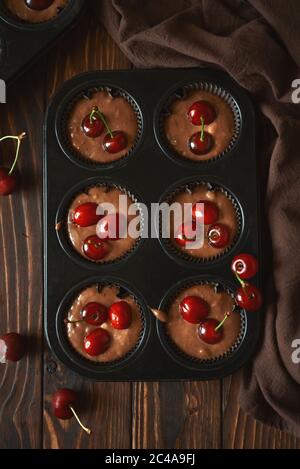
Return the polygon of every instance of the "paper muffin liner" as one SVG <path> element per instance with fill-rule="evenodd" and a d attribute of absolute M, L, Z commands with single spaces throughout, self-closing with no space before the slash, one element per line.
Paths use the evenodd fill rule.
<path fill-rule="evenodd" d="M 198 181 L 188 182 L 180 186 L 171 192 L 159 202 L 170 203 L 176 195 L 186 190 L 188 191 L 200 185 L 205 185 L 209 190 L 222 192 L 231 202 L 235 210 L 237 225 L 237 232 L 231 244 L 229 245 L 222 251 L 213 256 L 205 257 L 195 257 L 188 254 L 178 248 L 172 243 L 170 239 L 161 237 L 161 217 L 159 223 L 159 239 L 161 244 L 166 252 L 172 255 L 173 258 L 182 260 L 186 262 L 198 264 L 204 264 L 218 260 L 224 256 L 233 249 L 239 238 L 242 231 L 242 216 L 241 209 L 235 197 L 221 185 L 200 180 Z"/>
<path fill-rule="evenodd" d="M 65 201 L 63 215 L 57 215 L 57 220 L 56 224 L 57 234 L 62 245 L 69 255 L 74 259 L 79 259 L 85 261 L 89 264 L 93 264 L 103 266 L 114 265 L 129 258 L 130 256 L 134 254 L 142 241 L 142 236 L 139 236 L 132 247 L 122 255 L 113 260 L 106 261 L 104 260 L 98 261 L 90 259 L 77 251 L 71 242 L 67 227 L 69 222 L 68 217 L 70 207 L 77 196 L 82 193 L 86 193 L 91 189 L 95 187 L 106 187 L 109 189 L 119 189 L 123 194 L 128 196 L 136 205 L 139 212 L 141 231 L 142 235 L 144 228 L 144 214 L 140 203 L 133 193 L 126 188 L 116 183 L 104 182 L 100 181 L 97 183 L 90 184 L 79 189 L 69 198 Z"/>
<path fill-rule="evenodd" d="M 62 8 L 58 10 L 56 15 L 48 20 L 44 21 L 36 22 L 32 22 L 26 21 L 16 15 L 7 7 L 3 1 L 1 1 L 0 8 L 0 15 L 19 26 L 27 29 L 28 27 L 33 28 L 36 26 L 40 29 L 44 24 L 46 28 L 51 27 L 53 22 L 60 18 L 62 13 L 65 14 L 65 12 L 71 9 L 73 5 L 72 4 L 72 0 L 68 0 L 68 3 Z"/>
<path fill-rule="evenodd" d="M 141 138 L 143 127 L 143 121 L 141 112 L 137 104 L 131 96 L 121 89 L 113 86 L 100 86 L 102 85 L 84 88 L 73 96 L 63 110 L 57 123 L 57 134 L 60 144 L 68 158 L 74 162 L 90 169 L 108 169 L 124 163 L 130 156 L 134 154 Z M 81 154 L 78 150 L 74 148 L 69 138 L 68 125 L 70 114 L 76 103 L 82 99 L 90 99 L 96 92 L 105 91 L 115 97 L 122 97 L 130 104 L 136 116 L 138 130 L 135 140 L 128 152 L 114 161 L 106 163 L 101 162 L 90 159 Z"/>
<path fill-rule="evenodd" d="M 233 311 L 232 314 L 240 314 L 241 321 L 240 322 L 240 331 L 234 343 L 225 353 L 209 358 L 200 359 L 189 355 L 178 347 L 172 339 L 167 330 L 166 323 L 160 323 L 160 338 L 166 346 L 168 351 L 174 358 L 178 358 L 189 364 L 205 364 L 203 363 L 212 364 L 222 362 L 228 358 L 238 349 L 244 338 L 246 330 L 246 315 L 244 310 L 239 309 L 239 311 Z M 181 292 L 191 287 L 199 285 L 209 285 L 214 287 L 216 291 L 228 293 L 234 299 L 234 293 L 231 289 L 219 282 L 200 280 L 196 280 L 194 281 L 183 281 L 181 285 L 166 298 L 160 308 L 167 312 L 172 304 Z"/>
<path fill-rule="evenodd" d="M 87 363 L 101 369 L 105 370 L 105 368 L 113 367 L 117 367 L 122 365 L 133 357 L 140 348 L 142 344 L 146 330 L 147 325 L 146 322 L 146 313 L 141 303 L 135 294 L 133 294 L 130 290 L 119 284 L 108 281 L 104 279 L 99 282 L 88 285 L 79 290 L 70 297 L 65 305 L 64 314 L 60 316 L 58 325 L 60 328 L 64 339 L 64 343 L 82 363 Z M 125 354 L 121 357 L 115 360 L 102 362 L 96 362 L 80 354 L 73 346 L 68 337 L 67 331 L 67 327 L 64 321 L 68 316 L 69 311 L 79 294 L 87 288 L 97 286 L 98 290 L 106 286 L 119 288 L 120 292 L 117 296 L 121 299 L 126 299 L 126 296 L 130 296 L 134 301 L 137 306 L 138 306 L 141 320 L 141 329 L 135 345 Z M 95 326 L 95 328 L 102 326 Z"/>
<path fill-rule="evenodd" d="M 238 105 L 232 95 L 224 88 L 214 83 L 205 81 L 201 81 L 184 85 L 169 96 L 163 104 L 159 112 L 158 121 L 158 133 L 160 142 L 167 154 L 177 161 L 179 159 L 181 163 L 193 164 L 195 165 L 214 162 L 232 150 L 239 136 L 241 127 L 241 117 Z M 231 140 L 227 147 L 217 155 L 208 159 L 201 159 L 201 156 L 196 160 L 189 159 L 175 150 L 172 146 L 165 134 L 164 123 L 165 119 L 171 112 L 169 109 L 173 102 L 179 99 L 184 99 L 191 91 L 205 91 L 216 95 L 225 101 L 229 106 L 233 114 L 235 127 Z"/>

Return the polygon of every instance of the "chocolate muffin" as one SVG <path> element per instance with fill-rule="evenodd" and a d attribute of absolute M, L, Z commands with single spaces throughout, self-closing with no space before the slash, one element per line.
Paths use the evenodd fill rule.
<path fill-rule="evenodd" d="M 120 159 L 129 153 L 136 141 L 138 134 L 138 126 L 137 115 L 131 104 L 120 94 L 104 89 L 86 95 L 80 98 L 74 105 L 69 114 L 67 126 L 68 135 L 68 139 L 71 145 L 81 157 L 92 161 L 96 163 L 110 163 Z"/>
<path fill-rule="evenodd" d="M 122 295 L 122 301 L 118 296 L 120 289 L 118 286 L 110 285 L 104 286 L 94 285 L 87 288 L 80 293 L 74 301 L 67 315 L 66 326 L 66 331 L 68 339 L 70 343 L 77 353 L 89 360 L 96 362 L 112 362 L 120 359 L 127 355 L 139 342 L 143 328 L 143 323 L 140 308 L 134 297 L 130 294 Z M 95 302 L 103 306 L 109 311 L 110 306 L 120 301 L 126 302 L 130 309 L 131 313 L 131 319 L 129 327 L 122 329 L 118 329 L 113 326 L 109 315 L 101 325 L 93 325 L 83 321 L 82 312 L 87 305 Z M 106 331 L 109 341 L 104 352 L 94 355 L 86 352 L 85 345 L 87 336 L 100 328 Z"/>
<path fill-rule="evenodd" d="M 232 141 L 235 131 L 235 120 L 233 112 L 229 104 L 215 93 L 198 89 L 200 90 L 190 90 L 182 99 L 178 98 L 172 101 L 168 108 L 168 113 L 164 120 L 164 132 L 171 149 L 184 158 L 195 161 L 203 161 L 213 159 L 225 151 Z M 202 111 L 197 108 L 197 103 L 208 108 Z M 203 119 L 203 137 L 201 141 L 202 117 Z"/>
<path fill-rule="evenodd" d="M 124 191 L 116 186 L 98 185 L 89 188 L 75 197 L 68 211 L 67 226 L 67 230 L 70 241 L 76 251 L 85 258 L 93 262 L 109 262 L 117 260 L 133 249 L 137 243 L 139 238 L 135 239 L 131 237 L 124 231 L 136 216 L 140 218 L 141 216 L 137 206 L 137 215 L 128 215 L 126 211 L 126 207 L 119 203 L 119 197 L 122 195 L 127 203 L 127 211 L 131 204 L 136 204 L 133 198 Z M 109 226 L 104 224 L 110 215 L 102 216 L 96 216 L 96 210 L 98 205 L 109 203 L 115 208 L 116 213 L 111 220 L 113 229 L 109 232 Z M 100 240 L 97 235 L 97 230 L 99 227 L 99 221 L 107 231 Z M 87 240 L 91 240 L 93 242 L 88 244 Z M 113 223 L 116 219 L 121 221 Z M 137 228 L 140 226 L 138 221 Z M 90 245 L 91 251 L 88 248 Z"/>
<path fill-rule="evenodd" d="M 219 357 L 227 353 L 238 341 L 241 331 L 241 318 L 239 312 L 232 312 L 235 303 L 233 298 L 228 292 L 224 291 L 217 292 L 215 286 L 211 284 L 198 284 L 185 289 L 181 291 L 169 307 L 166 326 L 167 334 L 180 350 L 190 357 L 204 360 Z M 191 323 L 183 319 L 180 309 L 180 305 L 183 300 L 190 296 L 198 297 L 206 303 L 208 307 L 208 314 L 207 319 L 214 319 L 221 323 L 227 313 L 231 313 L 222 326 L 222 338 L 216 343 L 207 343 L 199 337 L 198 331 L 199 329 L 199 323 Z"/>
<path fill-rule="evenodd" d="M 7 10 L 15 16 L 25 22 L 30 23 L 39 23 L 47 21 L 52 19 L 56 17 L 67 5 L 69 0 L 4 0 L 4 4 Z"/>
<path fill-rule="evenodd" d="M 200 202 L 204 204 L 204 220 L 202 215 L 201 223 L 204 223 L 204 241 L 202 247 L 191 249 L 188 246 L 181 238 L 182 232 L 188 239 L 188 227 L 189 223 L 183 226 L 176 226 L 174 219 L 174 213 L 171 211 L 170 222 L 170 241 L 173 246 L 185 255 L 193 258 L 204 259 L 214 258 L 226 251 L 235 242 L 239 229 L 238 211 L 232 200 L 222 188 L 214 187 L 203 183 L 188 186 L 181 191 L 177 192 L 170 201 L 170 203 L 176 202 L 183 206 L 188 203 L 195 207 L 196 202 Z M 197 211 L 193 208 L 192 226 L 198 215 Z M 219 226 L 223 231 L 219 233 L 218 228 Z M 220 235 L 225 235 L 222 239 Z"/>

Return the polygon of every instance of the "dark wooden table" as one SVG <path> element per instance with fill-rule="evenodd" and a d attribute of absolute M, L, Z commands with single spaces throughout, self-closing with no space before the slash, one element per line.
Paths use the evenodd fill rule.
<path fill-rule="evenodd" d="M 239 385 L 239 374 L 221 381 L 173 383 L 96 383 L 81 379 L 55 361 L 44 342 L 42 300 L 43 295 L 42 284 L 42 127 L 45 109 L 50 98 L 64 81 L 83 71 L 98 69 L 119 69 L 130 68 L 131 64 L 102 28 L 87 14 L 81 21 L 77 28 L 65 36 L 53 49 L 14 84 L 8 91 L 8 105 L 0 105 L 0 135 L 21 133 L 25 129 L 28 133 L 28 139 L 24 145 L 18 167 L 23 179 L 22 190 L 13 196 L 0 199 L 1 220 L 0 237 L 0 334 L 10 331 L 20 331 L 28 336 L 31 344 L 29 354 L 17 364 L 0 365 L 0 448 L 227 448 L 300 448 L 300 440 L 260 424 L 242 412 L 236 401 L 237 390 Z M 50 403 L 52 393 L 60 386 L 67 386 L 78 390 L 83 398 L 81 413 L 83 420 L 93 428 L 93 433 L 89 438 L 73 420 L 64 422 L 53 418 Z M 12 146 L 6 144 L 1 147 L 1 162 L 9 162 Z"/>

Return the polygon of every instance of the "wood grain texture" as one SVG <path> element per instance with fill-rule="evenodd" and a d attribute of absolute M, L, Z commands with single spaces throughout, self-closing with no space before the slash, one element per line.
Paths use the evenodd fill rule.
<path fill-rule="evenodd" d="M 258 422 L 241 410 L 237 403 L 237 399 L 241 376 L 239 372 L 231 377 L 226 378 L 223 383 L 223 447 L 231 449 L 295 449 L 300 448 L 300 439 Z"/>
<path fill-rule="evenodd" d="M 0 448 L 221 448 L 300 448 L 300 440 L 256 422 L 241 411 L 236 400 L 240 379 L 238 374 L 221 382 L 115 383 L 94 383 L 80 378 L 55 361 L 45 346 L 43 355 L 42 306 L 42 237 L 41 214 L 42 156 L 42 125 L 44 112 L 49 99 L 64 81 L 81 72 L 95 69 L 130 68 L 130 63 L 101 27 L 88 14 L 73 32 L 68 33 L 53 50 L 24 76 L 8 91 L 8 105 L 1 105 L 0 124 L 0 134 L 18 133 L 25 129 L 30 133 L 24 145 L 18 166 L 23 178 L 22 191 L 9 198 L 0 198 L 0 304 L 1 308 L 0 333 L 16 330 L 28 335 L 30 346 L 29 355 L 16 365 L 0 366 Z M 93 434 L 89 437 L 78 427 L 74 419 L 66 422 L 59 421 L 53 417 L 51 409 L 51 394 L 62 385 L 79 390 L 81 401 L 77 410 L 85 424 L 93 428 Z M 11 159 L 11 144 L 0 147 L 1 164 Z"/>
<path fill-rule="evenodd" d="M 62 366 L 58 366 L 55 372 L 51 374 L 51 358 L 47 356 L 44 383 L 45 400 L 44 423 L 44 448 L 131 448 L 131 385 L 127 383 L 94 383 L 80 378 Z M 89 70 L 127 68 L 131 65 L 105 32 L 90 16 L 86 16 L 75 31 L 63 39 L 63 46 L 59 43 L 48 58 L 47 96 L 48 100 L 63 82 L 78 74 Z M 93 432 L 90 437 L 85 434 L 76 423 L 75 418 L 67 422 L 59 421 L 53 417 L 50 402 L 52 393 L 59 387 L 69 387 L 78 390 L 81 397 L 80 415 L 86 424 L 92 427 Z"/>
<path fill-rule="evenodd" d="M 220 416 L 221 402 L 220 384 L 217 380 L 209 382 L 185 382 L 137 383 L 133 385 L 133 448 L 219 448 L 221 443 L 221 420 Z"/>
<path fill-rule="evenodd" d="M 1 104 L 0 135 L 16 135 L 26 130 L 29 137 L 23 141 L 16 172 L 21 174 L 21 189 L 10 197 L 0 197 L 0 304 L 1 308 L 0 335 L 14 330 L 25 335 L 30 346 L 29 354 L 17 364 L 11 363 L 0 366 L 0 448 L 37 448 L 41 446 L 41 381 L 42 359 L 41 345 L 42 327 L 42 306 L 41 195 L 41 124 L 43 120 L 43 84 L 36 73 L 32 72 L 23 76 L 22 81 L 8 90 L 8 105 Z M 15 142 L 7 141 L 0 143 L 1 165 L 11 166 L 15 152 Z M 40 64 L 40 72 L 44 68 L 44 60 Z"/>

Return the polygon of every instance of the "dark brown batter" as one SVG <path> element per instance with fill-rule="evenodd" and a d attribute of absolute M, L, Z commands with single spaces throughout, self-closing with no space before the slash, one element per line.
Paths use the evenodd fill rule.
<path fill-rule="evenodd" d="M 136 114 L 131 105 L 122 96 L 113 97 L 106 91 L 100 91 L 94 93 L 90 99 L 81 99 L 76 103 L 69 116 L 68 127 L 69 138 L 72 145 L 82 156 L 93 161 L 103 163 L 109 163 L 117 160 L 128 153 L 135 142 L 138 131 L 138 126 Z M 104 115 L 112 131 L 120 130 L 126 133 L 127 141 L 127 147 L 123 150 L 115 154 L 111 154 L 104 150 L 102 146 L 103 138 L 107 132 L 104 130 L 100 137 L 94 138 L 87 137 L 81 129 L 82 122 L 85 117 L 90 114 L 92 110 L 96 105 Z"/>
<path fill-rule="evenodd" d="M 188 159 L 196 161 L 204 160 L 208 160 L 215 157 L 224 151 L 230 143 L 234 133 L 235 126 L 233 113 L 229 105 L 223 99 L 212 93 L 204 91 L 191 91 L 186 99 L 178 99 L 173 102 L 170 107 L 171 114 L 166 117 L 165 122 L 165 134 L 172 148 L 179 154 Z M 213 135 L 214 144 L 211 150 L 207 153 L 203 155 L 195 155 L 190 149 L 188 143 L 190 137 L 196 132 L 201 130 L 201 126 L 196 126 L 191 123 L 187 114 L 190 107 L 193 103 L 200 100 L 204 100 L 212 105 L 216 113 L 216 119 L 210 124 L 205 126 L 205 130 Z"/>
<path fill-rule="evenodd" d="M 181 315 L 179 310 L 179 306 L 184 297 L 191 295 L 199 296 L 208 303 L 210 310 L 208 317 L 221 321 L 227 312 L 231 312 L 234 304 L 234 300 L 228 293 L 224 292 L 216 293 L 214 289 L 213 285 L 195 285 L 181 292 L 169 309 L 168 313 L 167 332 L 179 349 L 191 356 L 200 359 L 207 359 L 220 356 L 229 350 L 235 343 L 239 337 L 241 326 L 240 313 L 234 311 L 223 325 L 223 337 L 221 341 L 215 344 L 207 344 L 200 339 L 197 332 L 199 325 L 190 323 L 184 320 Z"/>
<path fill-rule="evenodd" d="M 33 10 L 27 6 L 24 0 L 4 0 L 4 3 L 7 9 L 15 16 L 21 19 L 26 22 L 31 23 L 38 23 L 47 21 L 57 16 L 61 10 L 66 6 L 69 0 L 54 0 L 50 6 L 44 10 Z"/>
<path fill-rule="evenodd" d="M 96 234 L 96 224 L 88 227 L 80 227 L 72 222 L 74 212 L 79 205 L 88 202 L 94 202 L 99 204 L 107 202 L 113 204 L 117 212 L 127 216 L 127 214 L 122 211 L 122 207 L 119 208 L 119 196 L 127 194 L 116 188 L 108 188 L 105 186 L 96 186 L 89 189 L 87 193 L 81 193 L 75 198 L 70 207 L 68 215 L 68 233 L 72 244 L 76 251 L 80 253 L 84 257 L 92 262 L 94 261 L 90 259 L 82 252 L 82 245 L 85 239 L 90 236 Z M 133 249 L 137 241 L 138 240 L 128 237 L 117 240 L 107 241 L 109 244 L 109 250 L 106 256 L 101 262 L 113 261 L 123 256 L 127 252 Z M 127 200 L 128 208 L 134 201 L 127 195 Z M 128 215 L 128 224 L 135 216 L 133 215 Z"/>
<path fill-rule="evenodd" d="M 94 357 L 87 354 L 84 349 L 84 337 L 100 326 L 93 326 L 83 322 L 72 324 L 69 323 L 66 325 L 68 338 L 73 347 L 79 354 L 92 361 L 97 362 L 108 362 L 120 359 L 133 349 L 139 339 L 142 329 L 142 323 L 140 309 L 132 296 L 128 295 L 121 299 L 130 305 L 132 312 L 132 323 L 128 329 L 118 330 L 112 327 L 109 320 L 101 325 L 102 328 L 107 330 L 111 337 L 111 342 L 109 348 L 103 354 Z M 120 301 L 117 295 L 119 291 L 118 286 L 105 286 L 99 293 L 97 284 L 84 290 L 76 299 L 70 309 L 67 316 L 70 321 L 81 319 L 80 312 L 87 303 L 92 302 L 98 302 L 109 307 L 115 302 Z"/>
<path fill-rule="evenodd" d="M 220 190 L 209 190 L 205 184 L 200 184 L 194 187 L 191 194 L 189 192 L 183 191 L 179 193 L 172 199 L 171 203 L 178 202 L 181 204 L 190 203 L 194 204 L 200 200 L 207 200 L 213 202 L 218 206 L 219 212 L 219 217 L 217 222 L 226 225 L 229 230 L 230 236 L 228 246 L 232 244 L 238 232 L 238 224 L 236 211 L 230 199 Z M 179 250 L 193 257 L 202 258 L 207 258 L 215 256 L 223 252 L 228 247 L 220 248 L 216 248 L 209 245 L 207 241 L 207 233 L 211 225 L 204 225 L 204 243 L 202 248 L 192 249 L 188 249 L 178 245 L 174 239 L 174 233 L 178 227 L 174 227 L 174 222 L 173 224 L 174 216 L 171 211 L 171 223 L 170 232 L 172 244 Z"/>

